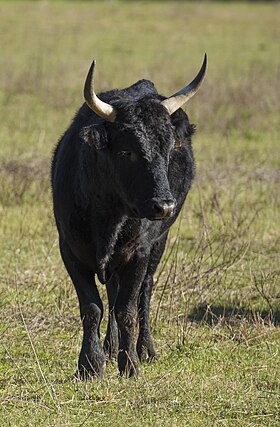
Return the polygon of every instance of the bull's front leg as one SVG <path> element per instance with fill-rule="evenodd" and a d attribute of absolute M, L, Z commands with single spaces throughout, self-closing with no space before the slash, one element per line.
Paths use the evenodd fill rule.
<path fill-rule="evenodd" d="M 115 312 L 119 333 L 119 342 L 118 365 L 120 374 L 130 377 L 139 373 L 139 361 L 135 346 L 135 329 L 138 316 L 137 303 L 142 282 L 146 273 L 148 261 L 148 257 L 136 255 L 134 257 L 125 268 L 120 276 L 119 285 L 119 290 L 115 305 Z"/>
<path fill-rule="evenodd" d="M 103 313 L 103 306 L 94 279 L 93 272 L 82 266 L 76 258 L 72 254 L 67 245 L 60 241 L 61 254 L 66 268 L 75 286 L 79 301 L 81 317 L 83 325 L 83 337 L 82 346 L 78 362 L 78 368 L 76 376 L 82 379 L 86 379 L 96 376 L 103 377 L 103 373 L 105 364 L 105 355 L 100 340 L 100 324 Z"/>

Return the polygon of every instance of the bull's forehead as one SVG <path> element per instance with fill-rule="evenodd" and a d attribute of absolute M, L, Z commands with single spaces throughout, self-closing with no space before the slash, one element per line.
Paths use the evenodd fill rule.
<path fill-rule="evenodd" d="M 153 127 L 159 121 L 163 124 L 170 124 L 170 117 L 165 107 L 161 104 L 161 100 L 154 96 L 155 97 L 145 97 L 137 100 L 127 99 L 123 99 L 113 102 L 113 104 L 116 108 L 117 112 L 117 121 L 124 124 L 133 125 L 137 125 L 137 123 L 140 123 L 146 127 Z"/>
<path fill-rule="evenodd" d="M 170 117 L 166 110 L 157 99 L 142 99 L 140 100 L 121 105 L 119 111 L 119 123 L 120 127 L 127 132 L 129 136 L 139 147 L 144 156 L 150 158 L 158 154 L 160 154 L 164 156 L 168 154 L 174 140 L 174 129 L 171 123 Z"/>
<path fill-rule="evenodd" d="M 150 123 L 144 124 L 140 124 L 136 128 L 134 134 L 140 149 L 144 157 L 148 157 L 151 159 L 160 155 L 165 157 L 169 154 L 174 138 L 173 129 L 171 125 L 165 127 L 158 119 L 158 122 L 151 125 Z"/>

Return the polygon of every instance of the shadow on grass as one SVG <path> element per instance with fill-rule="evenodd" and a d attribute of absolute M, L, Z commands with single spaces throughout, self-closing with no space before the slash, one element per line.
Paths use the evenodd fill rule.
<path fill-rule="evenodd" d="M 253 310 L 242 307 L 227 306 L 221 305 L 214 305 L 208 306 L 204 305 L 196 308 L 188 315 L 188 319 L 195 322 L 205 322 L 210 325 L 214 325 L 220 322 L 231 322 L 235 320 L 240 320 L 244 319 L 250 322 L 262 322 L 276 326 L 280 326 L 280 310 L 275 310 L 272 312 L 269 310 Z"/>

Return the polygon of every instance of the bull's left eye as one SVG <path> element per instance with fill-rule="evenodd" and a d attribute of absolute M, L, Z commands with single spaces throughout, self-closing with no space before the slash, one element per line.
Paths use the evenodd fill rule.
<path fill-rule="evenodd" d="M 137 157 L 135 153 L 131 151 L 126 150 L 122 150 L 117 153 L 117 154 L 122 157 L 128 160 L 135 161 Z"/>

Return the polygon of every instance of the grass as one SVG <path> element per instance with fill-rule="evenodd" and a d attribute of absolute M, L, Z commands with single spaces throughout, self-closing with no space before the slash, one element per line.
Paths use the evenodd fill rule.
<path fill-rule="evenodd" d="M 279 94 L 279 3 L 207 2 L 15 2 L 1 1 L 0 5 L 1 37 L 0 111 L 3 118 L 0 130 L 0 272 L 1 309 L 0 318 L 0 379 L 1 425 L 8 426 L 123 426 L 278 426 L 280 421 L 279 322 L 279 245 L 280 241 L 279 154 Z M 52 211 L 49 178 L 50 157 L 56 141 L 66 128 L 82 101 L 83 81 L 92 58 L 97 58 L 96 90 L 126 86 L 143 77 L 152 79 L 161 93 L 171 94 L 192 78 L 200 65 L 205 51 L 209 54 L 209 69 L 206 83 L 186 108 L 191 120 L 199 125 L 193 144 L 197 163 L 197 177 L 180 219 L 172 230 L 165 255 L 157 274 L 157 281 L 152 303 L 152 324 L 159 357 L 157 362 L 144 365 L 139 380 L 118 379 L 116 364 L 107 365 L 105 380 L 82 383 L 72 379 L 82 337 L 77 298 L 60 259 Z"/>

